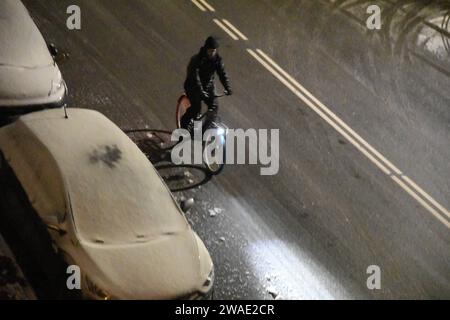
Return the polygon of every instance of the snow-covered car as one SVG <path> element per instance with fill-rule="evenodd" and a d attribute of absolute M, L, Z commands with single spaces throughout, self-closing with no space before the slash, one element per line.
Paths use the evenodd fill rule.
<path fill-rule="evenodd" d="M 49 50 L 49 47 L 25 7 L 20 0 L 0 0 L 0 113 L 14 114 L 63 105 L 66 94 L 66 86 L 58 66 Z"/>
<path fill-rule="evenodd" d="M 67 264 L 79 266 L 81 273 L 81 291 L 85 297 L 97 299 L 192 299 L 209 297 L 212 291 L 214 277 L 212 260 L 204 244 L 188 223 L 183 212 L 157 171 L 142 152 L 121 129 L 99 112 L 86 109 L 70 108 L 66 119 L 62 109 L 50 109 L 21 116 L 14 122 L 0 129 L 0 144 L 1 172 L 11 172 L 0 176 L 0 210 L 12 216 L 16 214 L 14 207 L 8 207 L 9 202 L 16 206 L 22 202 L 12 200 L 14 192 L 22 193 L 29 202 L 16 212 L 29 211 L 37 217 L 47 231 L 55 249 Z M 33 231 L 17 230 L 25 238 L 32 236 Z M 21 190 L 14 191 L 14 183 L 7 180 L 15 179 Z M 48 261 L 43 261 L 44 269 Z M 37 257 L 40 261 L 46 258 Z"/>

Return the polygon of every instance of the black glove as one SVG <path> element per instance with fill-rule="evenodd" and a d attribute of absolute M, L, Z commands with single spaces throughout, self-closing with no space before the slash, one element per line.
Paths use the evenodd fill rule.
<path fill-rule="evenodd" d="M 224 90 L 224 94 L 228 96 L 232 95 L 233 92 L 232 91 L 230 88 L 228 88 Z"/>

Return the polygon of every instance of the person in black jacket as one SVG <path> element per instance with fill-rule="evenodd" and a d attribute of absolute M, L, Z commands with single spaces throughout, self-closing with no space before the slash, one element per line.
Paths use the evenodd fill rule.
<path fill-rule="evenodd" d="M 216 72 L 225 90 L 225 95 L 231 95 L 232 91 L 230 86 L 230 82 L 224 67 L 222 59 L 218 52 L 219 43 L 212 35 L 206 39 L 204 46 L 200 49 L 199 53 L 193 56 L 190 61 L 187 70 L 187 76 L 184 85 L 185 91 L 191 103 L 191 106 L 184 115 L 181 120 L 181 127 L 187 129 L 192 124 L 191 120 L 197 118 L 201 112 L 201 102 L 204 101 L 208 108 L 208 123 L 216 119 L 218 111 L 218 105 L 217 98 L 214 97 L 215 93 L 215 86 L 214 81 Z"/>

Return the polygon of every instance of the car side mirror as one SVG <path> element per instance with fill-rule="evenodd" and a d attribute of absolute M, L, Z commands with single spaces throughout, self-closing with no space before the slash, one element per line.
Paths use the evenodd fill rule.
<path fill-rule="evenodd" d="M 55 44 L 53 43 L 49 43 L 47 46 L 49 51 L 55 61 L 58 56 L 59 52 Z"/>
<path fill-rule="evenodd" d="M 61 64 L 65 62 L 69 57 L 69 55 L 68 53 L 58 49 L 54 43 L 48 43 L 47 46 L 50 53 L 55 63 Z"/>
<path fill-rule="evenodd" d="M 194 206 L 195 202 L 193 198 L 188 198 L 190 199 L 183 200 L 180 205 L 182 211 L 186 213 L 188 211 Z"/>

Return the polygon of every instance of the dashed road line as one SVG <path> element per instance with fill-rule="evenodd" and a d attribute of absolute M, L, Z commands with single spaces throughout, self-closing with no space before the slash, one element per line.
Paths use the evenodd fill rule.
<path fill-rule="evenodd" d="M 226 19 L 222 19 L 223 23 L 227 25 L 230 29 L 234 31 L 234 33 L 238 35 L 242 40 L 247 41 L 248 39 L 245 35 L 232 24 L 227 20 Z"/>
<path fill-rule="evenodd" d="M 213 19 L 214 22 L 224 31 L 234 40 L 239 40 L 239 37 L 237 36 L 227 27 L 219 20 L 217 19 Z"/>
<path fill-rule="evenodd" d="M 209 11 L 214 12 L 215 12 L 215 9 L 209 4 L 204 0 L 197 0 L 200 1 L 202 5 L 208 9 Z"/>
<path fill-rule="evenodd" d="M 202 11 L 205 12 L 206 10 L 206 8 L 201 5 L 197 0 L 191 0 L 192 3 L 196 6 Z"/>

